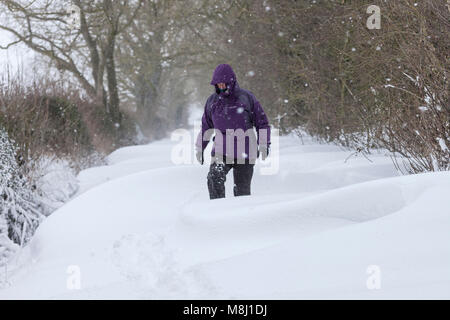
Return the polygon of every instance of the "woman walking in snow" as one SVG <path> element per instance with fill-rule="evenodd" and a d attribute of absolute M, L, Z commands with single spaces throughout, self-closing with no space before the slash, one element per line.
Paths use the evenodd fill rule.
<path fill-rule="evenodd" d="M 203 153 L 214 133 L 213 141 L 214 145 L 211 152 L 212 160 L 207 178 L 207 182 L 210 199 L 224 198 L 226 175 L 233 168 L 234 186 L 234 196 L 250 195 L 251 183 L 255 161 L 261 153 L 262 161 L 268 156 L 270 147 L 270 128 L 267 117 L 260 104 L 252 93 L 239 87 L 234 71 L 229 64 L 220 64 L 215 69 L 211 83 L 215 88 L 215 92 L 207 99 L 202 120 L 202 128 L 196 143 L 196 156 L 201 165 L 204 161 Z M 257 136 L 255 136 L 254 128 L 256 128 Z"/>

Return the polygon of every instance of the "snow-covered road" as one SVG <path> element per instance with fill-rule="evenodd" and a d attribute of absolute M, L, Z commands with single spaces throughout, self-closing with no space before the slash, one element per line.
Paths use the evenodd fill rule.
<path fill-rule="evenodd" d="M 122 148 L 110 155 L 107 166 L 92 168 L 79 173 L 80 189 L 79 195 L 51 215 L 39 228 L 32 242 L 13 260 L 8 273 L 8 286 L 0 290 L 0 299 L 35 298 L 91 299 L 232 298 L 258 299 L 345 298 L 379 299 L 390 298 L 450 298 L 450 172 L 399 176 L 388 157 L 381 154 L 371 156 L 372 163 L 363 157 L 348 157 L 351 153 L 335 146 L 316 143 L 307 138 L 303 146 L 297 137 L 280 137 L 280 171 L 274 175 L 260 175 L 257 165 L 252 186 L 252 197 L 232 198 L 232 175 L 228 175 L 226 199 L 209 201 L 206 186 L 207 165 L 173 165 L 170 159 L 175 142 L 164 140 L 147 145 Z"/>

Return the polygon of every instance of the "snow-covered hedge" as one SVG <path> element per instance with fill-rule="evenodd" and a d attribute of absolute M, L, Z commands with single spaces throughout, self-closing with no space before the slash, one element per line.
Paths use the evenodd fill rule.
<path fill-rule="evenodd" d="M 0 127 L 0 265 L 5 262 L 8 256 L 18 244 L 20 246 L 28 242 L 39 224 L 43 216 L 40 212 L 38 202 L 29 182 L 22 174 L 16 158 L 17 154 L 17 148 L 4 129 Z"/>

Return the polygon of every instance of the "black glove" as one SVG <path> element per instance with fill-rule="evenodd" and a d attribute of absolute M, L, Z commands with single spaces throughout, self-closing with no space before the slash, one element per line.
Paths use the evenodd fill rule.
<path fill-rule="evenodd" d="M 197 151 L 196 154 L 197 161 L 202 165 L 203 165 L 204 161 L 203 155 L 203 151 Z"/>
<path fill-rule="evenodd" d="M 259 154 L 261 154 L 261 158 L 263 161 L 268 157 L 270 150 L 270 146 L 266 145 L 259 145 Z"/>

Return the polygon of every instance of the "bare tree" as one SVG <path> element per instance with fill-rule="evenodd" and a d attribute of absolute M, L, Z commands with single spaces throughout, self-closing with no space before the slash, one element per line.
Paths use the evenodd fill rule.
<path fill-rule="evenodd" d="M 127 33 L 120 34 L 117 55 L 121 100 L 136 111 L 134 118 L 148 138 L 159 138 L 175 127 L 184 125 L 188 114 L 187 107 L 191 100 L 191 95 L 199 90 L 187 89 L 192 81 L 199 80 L 200 87 L 209 87 L 209 80 L 211 69 L 216 62 L 218 54 L 222 54 L 215 30 L 220 23 L 220 19 L 226 15 L 230 7 L 235 6 L 234 2 L 229 3 L 218 0 L 168 0 L 164 1 L 146 1 L 137 17 L 133 20 Z"/>
<path fill-rule="evenodd" d="M 23 43 L 29 48 L 46 57 L 58 70 L 68 72 L 75 77 L 89 95 L 101 102 L 110 119 L 119 128 L 121 124 L 122 118 L 120 106 L 116 68 L 115 54 L 118 36 L 127 31 L 130 25 L 138 14 L 144 0 L 126 1 L 114 1 L 110 0 L 88 1 L 73 0 L 75 14 L 79 16 L 79 24 L 74 26 L 68 19 L 68 3 L 64 1 L 21 1 L 1 0 L 2 14 L 0 28 L 9 32 L 17 39 L 2 48 L 6 48 L 19 43 Z M 130 13 L 125 15 L 125 11 Z"/>

